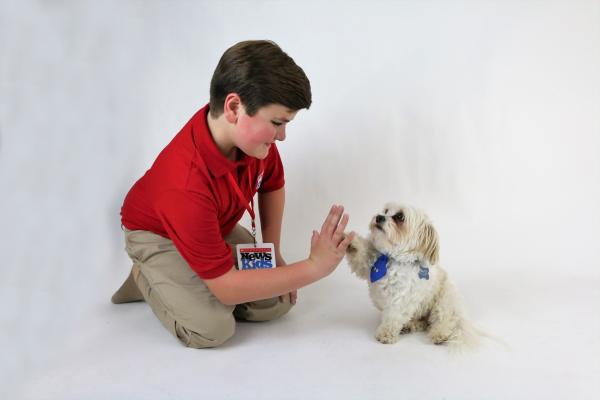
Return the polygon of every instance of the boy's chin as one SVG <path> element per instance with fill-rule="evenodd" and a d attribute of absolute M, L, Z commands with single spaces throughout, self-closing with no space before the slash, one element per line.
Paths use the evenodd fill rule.
<path fill-rule="evenodd" d="M 254 158 L 263 160 L 264 159 L 269 155 L 269 152 L 271 148 L 271 145 L 266 145 L 264 144 L 262 145 L 250 147 L 238 147 L 245 155 Z"/>
<path fill-rule="evenodd" d="M 258 149 L 257 148 L 252 156 L 258 159 L 263 159 L 267 158 L 268 155 L 270 150 L 271 145 L 267 146 L 265 145 Z"/>

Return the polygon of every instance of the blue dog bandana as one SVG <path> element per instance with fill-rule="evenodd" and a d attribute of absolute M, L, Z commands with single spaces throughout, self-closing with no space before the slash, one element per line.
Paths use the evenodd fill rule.
<path fill-rule="evenodd" d="M 375 282 L 385 276 L 387 272 L 387 264 L 389 259 L 387 255 L 382 254 L 375 262 L 371 268 L 370 275 L 370 281 Z"/>
<path fill-rule="evenodd" d="M 384 277 L 387 273 L 387 266 L 389 259 L 388 255 L 382 254 L 377 259 L 371 268 L 370 273 L 370 281 L 375 282 Z M 429 268 L 423 265 L 419 265 L 419 269 L 418 274 L 419 279 L 429 280 Z"/>

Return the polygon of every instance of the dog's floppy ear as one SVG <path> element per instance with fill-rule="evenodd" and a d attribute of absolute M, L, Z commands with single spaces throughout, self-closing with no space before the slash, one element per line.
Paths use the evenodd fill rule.
<path fill-rule="evenodd" d="M 422 254 L 430 265 L 434 265 L 437 264 L 439 256 L 439 251 L 438 236 L 436 231 L 433 226 L 429 223 L 422 224 L 419 234 L 419 242 L 416 250 Z"/>

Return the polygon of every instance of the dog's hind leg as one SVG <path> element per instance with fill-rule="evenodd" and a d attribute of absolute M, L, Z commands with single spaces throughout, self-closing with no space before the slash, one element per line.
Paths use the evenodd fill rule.
<path fill-rule="evenodd" d="M 447 281 L 445 281 L 435 299 L 428 318 L 429 326 L 428 335 L 435 344 L 441 344 L 451 340 L 455 340 L 463 320 L 463 313 L 459 298 L 453 286 Z"/>

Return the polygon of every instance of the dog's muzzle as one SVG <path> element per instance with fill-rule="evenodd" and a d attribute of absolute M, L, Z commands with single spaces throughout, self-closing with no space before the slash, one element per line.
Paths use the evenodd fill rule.
<path fill-rule="evenodd" d="M 384 222 L 385 224 L 386 218 L 386 217 L 382 215 L 377 215 L 375 218 L 375 222 L 374 226 L 378 229 L 383 231 L 383 227 L 382 226 Z"/>

